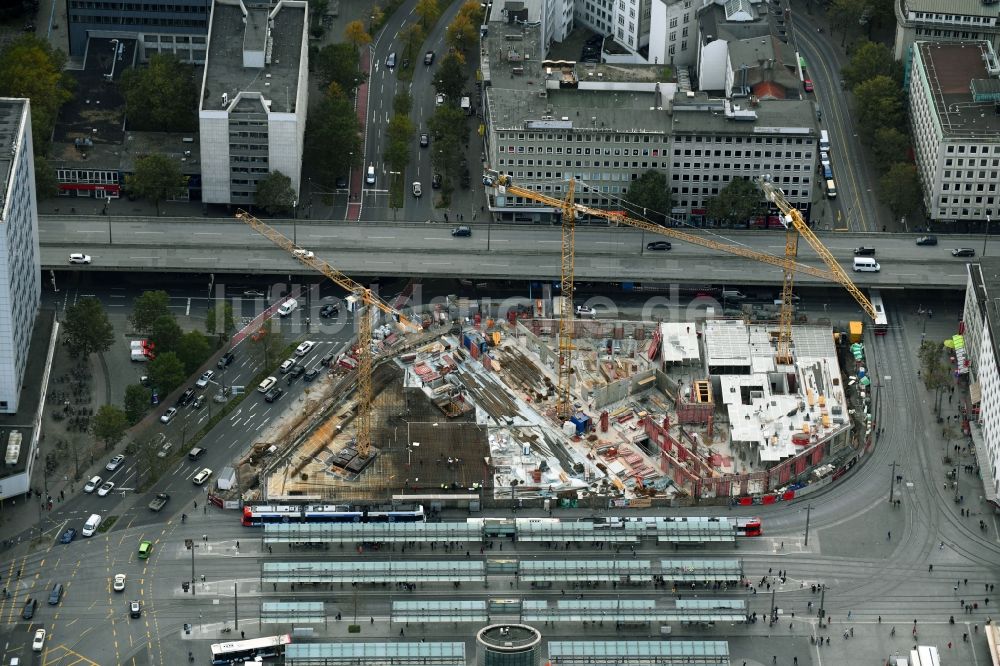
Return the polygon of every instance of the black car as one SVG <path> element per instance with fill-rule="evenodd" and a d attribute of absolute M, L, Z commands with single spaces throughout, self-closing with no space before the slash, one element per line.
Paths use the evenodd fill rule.
<path fill-rule="evenodd" d="M 178 404 L 182 406 L 186 406 L 192 402 L 195 396 L 195 389 L 188 389 L 182 394 L 178 400 Z"/>
<path fill-rule="evenodd" d="M 77 534 L 77 530 L 74 528 L 67 528 L 60 537 L 60 543 L 65 544 L 71 543 L 75 538 Z"/>
<path fill-rule="evenodd" d="M 936 236 L 927 235 L 916 238 L 916 245 L 929 246 L 936 246 L 938 242 Z"/>
<path fill-rule="evenodd" d="M 854 249 L 854 255 L 859 256 L 876 256 L 876 248 L 869 246 L 862 246 Z"/>
<path fill-rule="evenodd" d="M 265 402 L 272 403 L 280 398 L 284 394 L 284 390 L 279 387 L 274 387 L 265 394 Z"/>
<path fill-rule="evenodd" d="M 339 314 L 339 306 L 335 304 L 325 304 L 320 310 L 320 316 L 323 318 L 328 318 L 333 317 Z"/>
<path fill-rule="evenodd" d="M 29 597 L 26 601 L 23 608 L 22 615 L 23 620 L 29 620 L 33 618 L 38 603 L 36 599 Z"/>
<path fill-rule="evenodd" d="M 670 250 L 672 247 L 671 243 L 667 241 L 654 241 L 646 244 L 646 251 L 659 251 Z"/>
<path fill-rule="evenodd" d="M 287 384 L 291 384 L 305 372 L 305 367 L 301 365 L 296 364 L 287 374 L 286 379 Z"/>
<path fill-rule="evenodd" d="M 217 367 L 220 369 L 223 369 L 232 363 L 235 357 L 235 353 L 231 350 L 222 355 L 217 363 Z"/>
<path fill-rule="evenodd" d="M 431 184 L 433 189 L 440 189 L 442 182 L 442 177 L 440 173 L 433 173 L 432 180 Z"/>
<path fill-rule="evenodd" d="M 141 603 L 139 600 L 134 600 L 129 602 L 129 612 L 131 618 L 138 618 L 142 616 Z"/>
<path fill-rule="evenodd" d="M 304 381 L 309 382 L 314 381 L 316 377 L 320 374 L 320 369 L 313 367 L 304 373 Z"/>
<path fill-rule="evenodd" d="M 337 189 L 344 189 L 348 187 L 348 182 L 346 176 L 338 176 L 336 180 L 335 185 Z"/>
<path fill-rule="evenodd" d="M 975 250 L 972 248 L 955 248 L 951 250 L 952 256 L 957 257 L 975 257 Z"/>
<path fill-rule="evenodd" d="M 322 358 L 319 365 L 326 367 L 330 365 L 333 361 L 334 357 L 334 353 L 329 353 Z"/>

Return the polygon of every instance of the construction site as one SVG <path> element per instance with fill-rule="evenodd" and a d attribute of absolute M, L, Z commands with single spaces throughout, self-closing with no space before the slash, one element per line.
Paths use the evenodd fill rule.
<path fill-rule="evenodd" d="M 356 429 L 358 408 L 355 358 L 347 353 L 311 388 L 305 400 L 269 426 L 237 467 L 244 500 L 310 499 L 332 502 L 384 502 L 404 497 L 476 494 L 486 501 L 552 498 L 569 501 L 597 498 L 633 502 L 648 498 L 705 500 L 773 492 L 855 445 L 835 336 L 829 325 L 796 325 L 791 329 L 796 362 L 783 366 L 775 362 L 773 325 L 730 318 L 670 323 L 595 319 L 573 320 L 571 368 L 572 415 L 566 420 L 557 416 L 558 319 L 536 317 L 545 305 L 502 313 L 473 308 L 473 317 L 456 317 L 460 303 L 453 298 L 454 312 L 439 307 L 415 333 L 381 333 L 373 340 L 375 359 L 372 381 L 371 448 L 368 456 L 359 456 Z"/>

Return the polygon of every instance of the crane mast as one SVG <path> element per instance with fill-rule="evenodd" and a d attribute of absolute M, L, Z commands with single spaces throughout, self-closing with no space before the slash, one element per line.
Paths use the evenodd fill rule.
<path fill-rule="evenodd" d="M 280 232 L 244 210 L 237 210 L 237 218 L 290 254 L 303 264 L 322 274 L 339 286 L 359 298 L 363 306 L 357 311 L 358 327 L 357 357 L 358 361 L 358 408 L 356 418 L 356 441 L 358 456 L 368 458 L 371 454 L 372 371 L 373 361 L 371 346 L 374 309 L 378 309 L 386 314 L 397 318 L 402 325 L 413 328 L 419 328 L 415 323 L 376 295 L 369 289 L 295 243 Z"/>

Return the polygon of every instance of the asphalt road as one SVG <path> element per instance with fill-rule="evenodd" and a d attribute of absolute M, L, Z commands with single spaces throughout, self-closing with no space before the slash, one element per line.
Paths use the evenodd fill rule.
<path fill-rule="evenodd" d="M 560 271 L 560 230 L 553 226 L 473 224 L 473 237 L 452 238 L 449 224 L 417 225 L 410 223 L 276 223 L 272 226 L 350 275 L 448 276 L 520 279 L 557 279 Z M 84 252 L 93 256 L 93 265 L 71 267 L 80 271 L 132 270 L 210 273 L 275 274 L 312 272 L 242 223 L 230 220 L 117 218 L 114 223 L 111 246 L 108 242 L 108 220 L 101 218 L 51 216 L 40 227 L 43 267 L 66 268 L 70 252 Z M 653 235 L 629 229 L 581 226 L 576 233 L 576 278 L 587 280 L 773 284 L 780 281 L 780 270 L 712 249 L 676 242 L 670 252 L 644 250 Z M 944 235 L 936 247 L 916 246 L 912 235 L 828 233 L 819 236 L 859 285 L 951 288 L 965 286 L 965 259 L 952 257 L 950 249 L 968 246 L 982 253 L 983 237 Z M 784 235 L 778 232 L 729 231 L 725 233 L 697 232 L 709 239 L 777 256 L 784 253 Z M 883 270 L 879 273 L 852 273 L 853 248 L 862 245 L 875 246 Z M 801 243 L 799 263 L 824 268 L 812 249 Z M 1000 237 L 991 237 L 986 253 L 1000 254 Z M 795 281 L 806 284 L 823 282 L 802 273 Z"/>

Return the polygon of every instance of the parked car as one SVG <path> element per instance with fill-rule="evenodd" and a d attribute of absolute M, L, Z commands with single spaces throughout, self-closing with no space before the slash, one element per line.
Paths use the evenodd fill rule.
<path fill-rule="evenodd" d="M 69 264 L 91 264 L 92 260 L 91 256 L 86 254 L 78 253 L 74 253 L 69 255 Z"/>
<path fill-rule="evenodd" d="M 315 341 L 307 340 L 298 345 L 295 351 L 296 356 L 301 357 L 306 356 L 315 346 Z"/>
<path fill-rule="evenodd" d="M 97 492 L 97 495 L 102 497 L 106 496 L 114 489 L 115 483 L 111 481 L 108 481 L 101 485 Z"/>
<path fill-rule="evenodd" d="M 166 458 L 170 453 L 174 445 L 170 442 L 165 442 L 160 448 L 157 454 L 157 458 Z"/>
<path fill-rule="evenodd" d="M 125 459 L 124 455 L 118 454 L 120 455 L 116 455 L 107 463 L 106 468 L 107 471 L 114 471 L 123 463 Z"/>
<path fill-rule="evenodd" d="M 440 189 L 442 184 L 442 177 L 440 173 L 434 173 L 432 177 L 432 189 Z"/>
<path fill-rule="evenodd" d="M 444 104 L 445 100 L 445 95 L 440 93 L 438 94 L 437 94 L 435 98 L 435 102 L 436 106 L 440 106 Z"/>
<path fill-rule="evenodd" d="M 178 412 L 177 407 L 169 407 L 160 418 L 160 421 L 165 424 L 169 424 L 171 422 Z"/>
<path fill-rule="evenodd" d="M 318 368 L 314 367 L 304 373 L 303 379 L 307 382 L 311 382 L 319 375 L 320 371 Z"/>
<path fill-rule="evenodd" d="M 231 349 L 219 357 L 219 362 L 215 364 L 221 371 L 224 368 L 229 367 L 229 364 L 233 362 L 233 360 L 236 356 L 236 352 Z"/>
<path fill-rule="evenodd" d="M 84 486 L 84 493 L 92 493 L 101 485 L 102 481 L 101 477 L 97 476 L 93 476 Z"/>
<path fill-rule="evenodd" d="M 975 250 L 972 248 L 955 248 L 951 250 L 952 256 L 957 257 L 975 257 Z"/>
<path fill-rule="evenodd" d="M 279 399 L 284 393 L 283 389 L 279 387 L 275 387 L 268 391 L 265 395 L 265 402 L 272 403 Z"/>
<path fill-rule="evenodd" d="M 809 79 L 805 79 L 803 83 L 804 88 L 805 92 L 812 92 L 814 91 L 813 82 Z"/>
<path fill-rule="evenodd" d="M 205 388 L 214 377 L 216 373 L 212 370 L 206 370 L 199 378 L 194 385 L 198 388 Z"/>
<path fill-rule="evenodd" d="M 75 538 L 77 534 L 77 530 L 74 528 L 69 528 L 64 531 L 60 537 L 60 543 L 64 544 L 68 544 L 72 542 Z"/>
<path fill-rule="evenodd" d="M 211 469 L 206 467 L 201 470 L 194 476 L 192 480 L 195 485 L 203 485 L 210 477 L 214 473 Z"/>
<path fill-rule="evenodd" d="M 667 241 L 654 241 L 646 244 L 646 251 L 663 251 L 672 249 L 672 244 Z"/>
<path fill-rule="evenodd" d="M 582 317 L 595 318 L 597 313 L 595 309 L 589 306 L 585 305 L 580 305 L 575 307 L 575 312 L 577 316 Z"/>
<path fill-rule="evenodd" d="M 938 243 L 936 236 L 930 235 L 924 235 L 926 236 L 921 236 L 916 239 L 916 245 L 925 246 L 936 246 Z"/>

